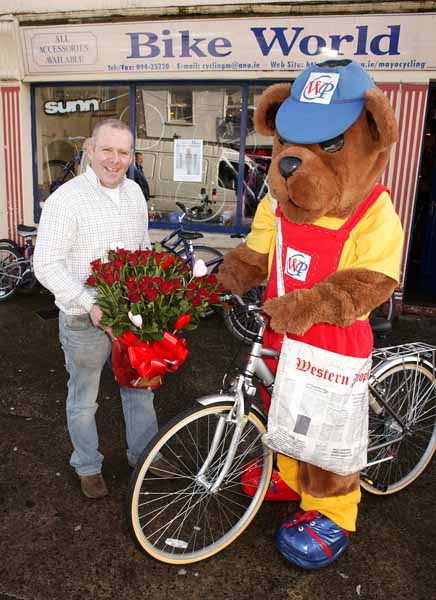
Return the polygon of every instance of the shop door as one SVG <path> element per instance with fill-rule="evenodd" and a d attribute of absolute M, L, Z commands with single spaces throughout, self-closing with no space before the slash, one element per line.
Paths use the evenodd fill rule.
<path fill-rule="evenodd" d="M 428 105 L 422 145 L 422 156 L 418 181 L 415 213 L 411 241 L 411 250 L 405 292 L 406 303 L 430 306 L 436 306 L 436 86 L 430 87 Z"/>

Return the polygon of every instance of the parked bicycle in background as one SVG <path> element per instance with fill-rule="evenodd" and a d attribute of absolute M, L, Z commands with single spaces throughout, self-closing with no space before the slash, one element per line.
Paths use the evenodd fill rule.
<path fill-rule="evenodd" d="M 35 286 L 36 282 L 33 267 L 33 258 L 34 248 L 33 239 L 37 234 L 37 228 L 32 226 L 26 226 L 21 224 L 17 226 L 18 235 L 23 239 L 23 245 L 19 246 L 17 243 L 10 239 L 0 239 L 0 302 L 11 298 L 15 293 L 19 287 L 29 289 Z"/>
<path fill-rule="evenodd" d="M 52 193 L 64 183 L 79 174 L 81 167 L 81 163 L 85 152 L 84 143 L 87 138 L 83 136 L 66 137 L 65 139 L 72 144 L 74 149 L 72 158 L 68 161 L 57 159 L 51 159 L 44 163 L 43 168 L 43 173 L 44 181 L 48 186 L 49 193 Z"/>

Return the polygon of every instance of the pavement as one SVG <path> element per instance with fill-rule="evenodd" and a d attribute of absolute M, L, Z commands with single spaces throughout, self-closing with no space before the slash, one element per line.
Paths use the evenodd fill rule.
<path fill-rule="evenodd" d="M 130 537 L 124 514 L 124 502 L 131 472 L 126 460 L 123 420 L 118 391 L 109 370 L 103 373 L 97 418 L 102 450 L 105 456 L 104 473 L 111 495 L 95 502 L 81 496 L 78 480 L 68 463 L 71 448 L 65 422 L 66 373 L 57 335 L 57 320 L 51 295 L 40 287 L 30 291 L 21 291 L 9 301 L 0 304 L 0 600 L 89 600 L 191 599 L 346 600 L 351 599 L 390 600 L 431 600 L 436 598 L 436 539 L 433 520 L 436 495 L 436 457 L 417 481 L 400 493 L 385 497 L 363 494 L 357 530 L 345 555 L 326 570 L 307 572 L 290 567 L 277 553 L 272 539 L 276 524 L 291 510 L 287 504 L 264 504 L 248 530 L 227 549 L 212 559 L 182 568 L 160 563 L 139 551 Z M 191 404 L 196 397 L 218 390 L 223 373 L 244 355 L 244 351 L 226 330 L 219 315 L 213 315 L 187 336 L 190 356 L 177 373 L 168 376 L 156 394 L 155 403 L 160 425 Z M 389 345 L 413 341 L 436 343 L 436 319 L 406 315 L 398 320 L 390 337 L 377 345 Z"/>

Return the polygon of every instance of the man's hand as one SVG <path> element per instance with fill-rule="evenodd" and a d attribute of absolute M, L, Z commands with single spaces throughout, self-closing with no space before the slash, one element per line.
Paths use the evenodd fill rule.
<path fill-rule="evenodd" d="M 103 313 L 100 307 L 95 303 L 91 308 L 89 313 L 91 321 L 94 326 L 99 328 L 106 332 L 113 341 L 116 339 L 112 333 L 112 329 L 101 324 L 101 320 L 103 316 Z"/>

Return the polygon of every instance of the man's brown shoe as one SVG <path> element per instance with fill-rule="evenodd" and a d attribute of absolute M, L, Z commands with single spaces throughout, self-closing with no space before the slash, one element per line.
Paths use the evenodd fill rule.
<path fill-rule="evenodd" d="M 99 474 L 84 476 L 85 475 L 79 476 L 81 484 L 81 489 L 84 495 L 88 498 L 97 499 L 106 496 L 108 492 L 107 486 L 101 473 L 97 473 Z"/>

